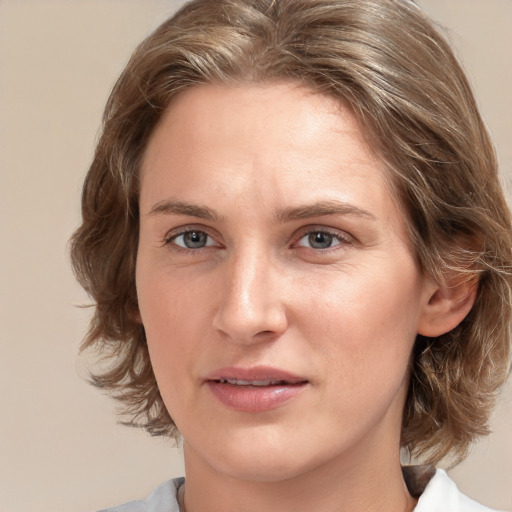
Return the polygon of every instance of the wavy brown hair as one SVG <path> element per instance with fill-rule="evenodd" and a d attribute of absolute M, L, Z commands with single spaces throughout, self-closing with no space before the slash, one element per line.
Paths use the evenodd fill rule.
<path fill-rule="evenodd" d="M 496 156 L 466 78 L 443 35 L 411 0 L 194 0 L 158 28 L 136 50 L 116 84 L 106 106 L 101 137 L 83 189 L 81 226 L 73 235 L 71 253 L 76 277 L 95 302 L 95 313 L 82 348 L 95 347 L 109 362 L 107 369 L 92 376 L 95 385 L 112 393 L 123 404 L 131 425 L 141 426 L 154 435 L 179 435 L 161 399 L 149 359 L 144 329 L 138 318 L 135 272 L 138 237 L 138 172 L 147 142 L 166 108 L 180 91 L 204 83 L 247 84 L 287 80 L 302 82 L 319 93 L 331 95 L 349 105 L 360 122 L 373 149 L 387 165 L 394 194 L 406 217 L 412 246 L 421 270 L 441 283 L 447 276 L 479 281 L 475 306 L 458 327 L 437 338 L 418 337 L 411 360 L 411 377 L 403 418 L 402 443 L 412 454 L 434 463 L 449 454 L 461 459 L 476 436 L 488 433 L 487 421 L 498 391 L 510 372 L 510 352 L 512 236 L 510 216 L 498 178 Z"/>

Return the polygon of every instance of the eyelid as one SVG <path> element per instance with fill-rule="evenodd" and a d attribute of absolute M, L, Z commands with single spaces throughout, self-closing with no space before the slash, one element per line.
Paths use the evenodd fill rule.
<path fill-rule="evenodd" d="M 299 241 L 309 235 L 316 233 L 324 233 L 329 235 L 339 241 L 339 243 L 331 247 L 324 249 L 316 249 L 310 248 L 311 250 L 328 252 L 326 251 L 333 250 L 340 245 L 354 243 L 355 239 L 354 237 L 345 231 L 320 225 L 315 225 L 311 226 L 307 226 L 299 230 L 293 238 L 295 240 L 292 245 L 296 247 L 307 247 L 298 245 Z"/>
<path fill-rule="evenodd" d="M 219 242 L 220 236 L 216 232 L 207 226 L 195 224 L 189 224 L 170 229 L 165 234 L 162 240 L 162 246 L 166 246 L 171 245 L 172 241 L 178 237 L 191 232 L 201 232 L 206 234 L 210 238 L 215 241 L 218 246 L 223 245 Z M 174 243 L 174 247 L 186 251 L 196 251 L 199 249 L 191 249 L 182 247 Z M 201 248 L 202 249 L 214 246 L 215 244 Z"/>
<path fill-rule="evenodd" d="M 296 231 L 292 238 L 291 247 L 303 247 L 307 249 L 307 247 L 298 245 L 298 242 L 304 237 L 314 233 L 325 233 L 335 238 L 339 243 L 331 247 L 324 249 L 319 249 L 309 248 L 317 252 L 327 252 L 330 250 L 335 250 L 341 245 L 351 244 L 357 241 L 354 236 L 343 230 L 322 225 L 309 225 L 303 227 Z M 210 245 L 200 248 L 204 249 L 215 246 L 219 247 L 223 247 L 222 238 L 218 232 L 207 226 L 199 224 L 186 224 L 168 230 L 163 237 L 162 242 L 162 246 L 166 246 L 171 245 L 172 241 L 178 237 L 192 231 L 204 232 L 209 237 L 214 240 L 215 244 Z M 175 250 L 192 251 L 197 252 L 199 249 L 192 249 L 182 247 L 173 243 Z"/>

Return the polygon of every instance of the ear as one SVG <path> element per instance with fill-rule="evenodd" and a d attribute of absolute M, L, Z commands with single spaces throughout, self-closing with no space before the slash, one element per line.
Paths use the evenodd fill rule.
<path fill-rule="evenodd" d="M 418 334 L 428 337 L 436 337 L 446 333 L 455 328 L 466 316 L 474 305 L 475 300 L 478 287 L 478 281 L 476 277 L 470 279 L 466 276 L 459 276 L 456 278 L 449 278 L 442 284 L 431 282 L 426 286 L 426 296 L 424 308 L 418 326 Z"/>

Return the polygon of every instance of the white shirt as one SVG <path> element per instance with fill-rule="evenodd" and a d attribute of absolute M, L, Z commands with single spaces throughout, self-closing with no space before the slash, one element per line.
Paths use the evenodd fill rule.
<path fill-rule="evenodd" d="M 444 470 L 437 469 L 435 474 L 429 482 L 420 497 L 417 505 L 413 512 L 497 512 L 476 502 L 460 492 L 455 483 L 449 477 Z"/>
<path fill-rule="evenodd" d="M 499 512 L 478 503 L 461 493 L 443 469 L 437 469 L 433 477 L 429 480 L 420 496 L 414 512 Z M 179 512 L 179 506 L 177 500 L 177 491 L 184 481 L 183 477 L 178 479 L 170 480 L 162 484 L 144 501 L 133 501 L 117 507 L 102 510 L 98 512 Z"/>

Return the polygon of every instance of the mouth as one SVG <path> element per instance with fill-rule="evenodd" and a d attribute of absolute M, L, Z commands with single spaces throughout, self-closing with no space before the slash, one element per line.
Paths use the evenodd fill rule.
<path fill-rule="evenodd" d="M 231 379 L 228 378 L 224 379 L 219 379 L 215 382 L 222 384 L 228 384 L 236 386 L 255 387 L 283 386 L 292 385 L 299 385 L 308 381 L 291 382 L 284 380 L 268 380 L 270 379 L 262 380 L 251 380 Z"/>
<path fill-rule="evenodd" d="M 251 369 L 237 368 L 226 368 L 219 370 L 208 376 L 205 382 L 214 397 L 224 406 L 232 410 L 255 413 L 273 410 L 298 397 L 310 382 L 306 379 L 274 368 L 262 367 L 249 368 Z"/>

